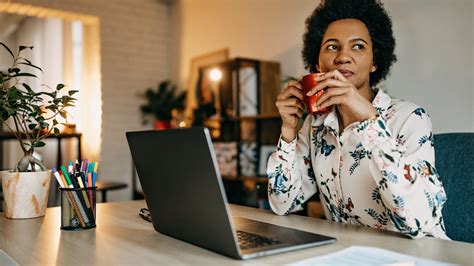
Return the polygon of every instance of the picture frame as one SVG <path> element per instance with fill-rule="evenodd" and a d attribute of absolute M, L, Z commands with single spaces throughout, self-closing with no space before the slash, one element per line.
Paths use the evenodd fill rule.
<path fill-rule="evenodd" d="M 247 66 L 244 66 L 238 69 L 239 73 L 239 81 L 240 86 L 239 99 L 239 112 L 240 116 L 254 116 L 258 114 L 258 78 L 258 74 L 255 65 L 251 65 Z"/>
<path fill-rule="evenodd" d="M 242 141 L 240 144 L 239 162 L 240 164 L 240 174 L 243 176 L 248 176 L 252 177 L 256 176 L 257 172 L 257 143 L 252 141 Z"/>
<path fill-rule="evenodd" d="M 237 170 L 238 142 L 214 142 L 213 144 L 218 165 L 222 176 L 229 178 L 237 178 Z"/>
<path fill-rule="evenodd" d="M 186 106 L 185 113 L 186 117 L 193 117 L 193 110 L 198 107 L 197 90 L 199 87 L 199 71 L 204 67 L 214 64 L 218 64 L 229 60 L 229 48 L 224 48 L 222 49 L 216 50 L 205 54 L 199 55 L 191 59 L 188 79 L 187 86 L 187 91 Z"/>
<path fill-rule="evenodd" d="M 276 151 L 277 148 L 276 145 L 262 145 L 260 148 L 259 164 L 259 168 L 258 173 L 260 176 L 265 176 L 268 174 L 266 173 L 268 160 L 272 153 Z"/>

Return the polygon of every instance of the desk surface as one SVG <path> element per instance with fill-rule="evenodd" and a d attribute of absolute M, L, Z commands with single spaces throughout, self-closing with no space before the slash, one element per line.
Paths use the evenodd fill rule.
<path fill-rule="evenodd" d="M 73 263 L 90 264 L 142 264 L 146 263 L 161 264 L 199 264 L 203 265 L 242 264 L 284 264 L 336 251 L 354 245 L 373 246 L 426 258 L 461 264 L 472 264 L 474 260 L 474 245 L 465 243 L 427 238 L 416 240 L 407 239 L 396 233 L 379 231 L 367 228 L 333 223 L 327 221 L 298 216 L 278 216 L 266 211 L 241 206 L 231 205 L 232 215 L 248 218 L 336 237 L 338 241 L 334 244 L 244 261 L 234 260 L 218 254 L 155 232 L 151 224 L 138 216 L 138 210 L 146 205 L 144 201 L 130 201 L 99 204 L 97 210 L 97 229 L 76 232 L 60 230 L 60 208 L 49 208 L 44 218 L 24 220 L 14 220 L 6 219 L 3 213 L 0 213 L 0 248 L 20 264 L 69 264 Z"/>

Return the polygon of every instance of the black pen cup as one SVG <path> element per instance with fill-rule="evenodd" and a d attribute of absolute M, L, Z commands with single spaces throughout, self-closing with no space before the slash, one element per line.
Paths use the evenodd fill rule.
<path fill-rule="evenodd" d="M 96 226 L 96 191 L 97 187 L 90 187 L 86 188 L 59 188 L 61 195 L 61 230 L 83 230 L 97 227 Z"/>

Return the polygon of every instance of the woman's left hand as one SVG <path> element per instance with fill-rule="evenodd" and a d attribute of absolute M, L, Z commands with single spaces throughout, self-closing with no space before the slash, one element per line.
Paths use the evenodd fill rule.
<path fill-rule="evenodd" d="M 317 109 L 325 108 L 333 105 L 337 106 L 340 112 L 351 116 L 352 120 L 363 121 L 375 116 L 377 113 L 372 104 L 369 100 L 363 97 L 363 96 L 353 84 L 349 81 L 337 70 L 334 70 L 323 74 L 318 77 L 318 84 L 312 90 L 308 92 L 307 97 L 315 94 L 319 91 L 324 89 L 325 91 L 316 103 Z"/>

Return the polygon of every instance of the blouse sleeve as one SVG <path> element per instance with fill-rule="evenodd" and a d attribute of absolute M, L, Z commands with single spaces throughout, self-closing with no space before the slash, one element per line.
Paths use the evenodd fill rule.
<path fill-rule="evenodd" d="M 280 138 L 277 146 L 277 150 L 269 157 L 267 168 L 267 174 L 269 179 L 268 184 L 268 196 L 270 205 L 272 209 L 276 214 L 281 215 L 296 211 L 301 210 L 304 202 L 316 193 L 316 182 L 310 159 L 310 141 L 311 119 L 308 115 L 301 129 L 298 133 L 296 139 L 289 143 Z"/>
<path fill-rule="evenodd" d="M 378 186 L 374 193 L 380 198 L 386 209 L 394 226 L 403 233 L 413 238 L 419 238 L 429 234 L 430 230 L 440 223 L 443 228 L 441 209 L 446 200 L 446 194 L 434 166 L 434 149 L 431 120 L 423 109 L 418 108 L 409 115 L 397 136 L 393 136 L 384 119 L 379 116 L 375 119 L 361 122 L 354 130 L 359 137 L 364 148 L 370 152 L 370 172 Z"/>

